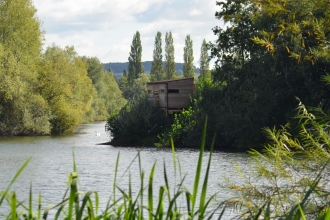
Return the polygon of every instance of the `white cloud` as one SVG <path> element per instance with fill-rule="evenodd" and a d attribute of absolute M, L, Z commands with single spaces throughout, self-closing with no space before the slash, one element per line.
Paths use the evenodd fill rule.
<path fill-rule="evenodd" d="M 190 34 L 194 44 L 195 64 L 198 65 L 201 44 L 203 39 L 210 41 L 214 41 L 215 37 L 212 32 L 211 28 L 222 24 L 214 16 L 216 10 L 218 9 L 214 0 L 192 0 L 188 1 L 176 0 L 137 0 L 133 1 L 125 0 L 42 0 L 35 0 L 34 4 L 38 11 L 37 16 L 44 22 L 43 27 L 46 32 L 45 39 L 46 37 L 45 46 L 50 45 L 53 43 L 62 47 L 69 45 L 73 45 L 80 56 L 96 56 L 103 62 L 126 62 L 129 55 L 131 41 L 135 32 L 140 30 L 143 50 L 142 60 L 152 60 L 152 55 L 154 44 L 154 39 L 157 31 L 161 31 L 163 38 L 163 48 L 164 46 L 165 32 L 172 31 L 175 49 L 175 58 L 177 62 L 182 62 L 184 41 L 187 34 Z"/>
<path fill-rule="evenodd" d="M 191 10 L 193 11 L 190 11 L 189 15 L 194 16 L 196 16 L 202 14 L 199 10 L 195 9 Z"/>

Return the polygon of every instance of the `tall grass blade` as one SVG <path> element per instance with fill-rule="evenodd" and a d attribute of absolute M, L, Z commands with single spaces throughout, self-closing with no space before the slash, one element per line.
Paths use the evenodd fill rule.
<path fill-rule="evenodd" d="M 208 220 L 214 219 L 213 218 L 213 217 L 217 210 L 221 209 L 219 208 L 222 207 L 224 204 L 224 206 L 221 211 L 221 212 L 218 217 L 218 220 L 221 220 L 224 214 L 227 207 L 227 204 L 224 202 L 222 203 L 221 204 L 217 206 L 213 212 L 208 218 Z"/>
<path fill-rule="evenodd" d="M 165 191 L 163 186 L 161 186 L 159 190 L 158 204 L 156 212 L 156 219 L 160 219 L 159 220 L 163 219 L 164 205 L 164 193 Z"/>
<path fill-rule="evenodd" d="M 206 209 L 214 198 L 215 198 L 216 194 L 212 195 L 206 202 L 205 206 L 203 207 L 205 207 L 204 210 L 203 215 L 199 215 L 203 217 L 199 217 L 200 220 L 202 218 L 203 220 L 206 216 L 205 212 L 206 214 Z M 213 215 L 214 214 L 216 210 L 214 208 L 213 212 L 209 212 L 213 214 L 210 215 Z"/>
<path fill-rule="evenodd" d="M 202 166 L 203 156 L 205 145 L 206 134 L 207 124 L 207 117 L 204 124 L 203 134 L 202 135 L 201 145 L 198 162 L 195 177 L 194 186 L 192 194 L 192 207 L 190 215 L 191 219 L 192 218 L 194 214 L 194 210 L 197 198 L 199 182 L 201 173 Z"/>
<path fill-rule="evenodd" d="M 169 202 L 171 200 L 169 183 L 168 180 L 166 166 L 165 160 L 163 163 L 164 173 L 164 178 L 166 189 L 167 194 Z"/>
<path fill-rule="evenodd" d="M 302 220 L 306 220 L 306 218 L 303 211 L 301 206 L 300 205 L 299 203 L 298 206 L 300 212 L 299 212 L 301 216 Z M 298 219 L 300 219 L 299 217 Z"/>
<path fill-rule="evenodd" d="M 188 191 L 186 191 L 185 194 L 187 206 L 187 213 L 191 213 L 191 202 L 192 200 L 191 199 L 192 197 L 190 192 Z"/>
<path fill-rule="evenodd" d="M 42 199 L 41 193 L 39 193 L 38 200 L 38 216 L 37 214 L 38 217 L 36 218 L 40 219 L 41 215 L 41 211 Z"/>
<path fill-rule="evenodd" d="M 10 200 L 11 216 L 11 220 L 15 220 L 18 219 L 17 212 L 17 203 L 16 194 L 17 193 L 13 192 L 11 193 L 10 194 Z"/>
<path fill-rule="evenodd" d="M 116 161 L 114 175 L 113 186 L 113 190 L 112 195 L 108 200 L 107 204 L 105 208 L 104 213 L 108 213 L 109 209 L 113 206 L 109 204 L 112 202 L 113 204 L 117 204 L 116 201 L 116 196 L 117 180 L 118 171 L 119 163 L 120 153 L 119 151 L 116 159 Z"/>
<path fill-rule="evenodd" d="M 61 204 L 55 215 L 55 216 L 54 220 L 60 219 L 59 218 L 61 214 L 63 209 L 64 209 L 65 205 L 65 203 L 64 203 L 62 204 Z M 66 219 L 70 219 L 68 216 Z"/>
<path fill-rule="evenodd" d="M 117 157 L 116 161 L 115 172 L 113 186 L 113 199 L 116 200 L 116 189 L 117 181 L 118 169 L 119 163 L 120 153 L 119 151 Z"/>
<path fill-rule="evenodd" d="M 78 215 L 78 219 L 82 219 L 83 218 L 84 210 L 86 205 L 89 206 L 89 210 L 91 210 L 90 214 L 90 218 L 94 218 L 93 206 L 92 205 L 91 195 L 93 195 L 94 193 L 95 199 L 95 205 L 96 213 L 94 214 L 97 214 L 98 206 L 98 193 L 94 191 L 88 191 L 85 195 L 83 199 L 82 204 L 79 211 L 77 209 Z M 90 205 L 87 204 L 90 203 Z"/>
<path fill-rule="evenodd" d="M 326 220 L 330 220 L 330 209 L 329 209 L 326 214 L 325 219 Z"/>
<path fill-rule="evenodd" d="M 173 161 L 174 165 L 174 171 L 176 171 L 176 158 L 175 149 L 174 145 L 173 138 L 170 139 L 171 142 L 172 156 Z"/>
<path fill-rule="evenodd" d="M 72 172 L 71 175 L 71 182 L 70 189 L 69 202 L 68 219 L 73 219 L 73 212 L 74 206 L 78 206 L 76 204 L 76 202 L 78 199 L 77 191 L 78 193 L 77 184 L 78 174 L 76 172 Z M 78 212 L 76 208 L 76 212 L 78 215 Z"/>
<path fill-rule="evenodd" d="M 268 200 L 261 208 L 260 207 L 258 212 L 254 217 L 253 215 L 253 220 L 258 220 L 262 213 L 266 205 L 267 205 L 268 208 L 270 206 L 271 200 Z M 267 210 L 263 219 L 269 219 L 269 217 L 267 215 Z"/>
<path fill-rule="evenodd" d="M 177 173 L 176 175 L 177 170 L 176 165 L 177 167 L 176 156 L 174 144 L 172 136 L 171 138 L 171 142 L 172 156 L 174 168 L 174 184 L 176 183 L 176 179 Z M 175 190 L 174 188 L 173 190 Z M 174 191 L 173 192 L 174 194 Z"/>
<path fill-rule="evenodd" d="M 30 158 L 26 160 L 16 173 L 15 175 L 6 189 L 3 194 L 0 200 L 0 206 L 1 206 L 4 199 L 5 199 L 10 188 L 22 172 L 30 161 L 32 159 Z"/>
<path fill-rule="evenodd" d="M 176 204 L 177 198 L 183 193 L 185 192 L 182 190 L 181 189 L 185 178 L 183 178 L 183 179 L 178 186 L 178 188 L 177 192 L 174 193 L 174 197 L 172 198 L 169 197 L 169 203 L 166 215 L 166 218 L 164 219 L 173 219 L 174 214 L 175 216 L 175 211 L 172 211 L 177 209 Z M 169 190 L 168 191 L 169 193 Z"/>
<path fill-rule="evenodd" d="M 175 203 L 177 199 L 183 192 L 184 191 L 177 191 L 179 192 L 175 193 L 174 197 L 170 200 L 168 209 L 167 210 L 167 215 L 165 219 L 175 219 L 174 216 L 176 215 L 174 210 L 174 212 L 173 213 L 173 207 L 175 207 Z M 176 209 L 176 208 L 174 209 L 175 211 Z"/>
<path fill-rule="evenodd" d="M 28 219 L 32 219 L 33 215 L 33 207 L 32 203 L 33 205 L 32 199 L 33 201 L 32 196 L 32 186 L 30 182 L 29 198 L 29 204 L 28 215 Z"/>
<path fill-rule="evenodd" d="M 143 207 L 144 199 L 143 201 L 144 195 L 143 197 L 144 192 L 143 194 L 144 188 L 144 176 L 145 174 L 143 170 L 142 169 L 142 165 L 141 160 L 140 151 L 138 151 L 139 170 L 140 174 L 140 195 L 139 193 L 140 198 L 139 215 L 139 220 L 142 220 L 144 218 L 143 211 Z"/>
<path fill-rule="evenodd" d="M 52 207 L 52 205 L 48 205 L 44 211 L 42 219 L 45 220 L 47 219 L 49 212 Z M 40 219 L 39 217 L 38 219 Z"/>
<path fill-rule="evenodd" d="M 216 135 L 214 135 L 212 142 L 209 156 L 208 163 L 205 176 L 204 181 L 200 198 L 200 217 L 204 218 L 202 217 L 204 216 L 207 206 L 208 205 L 205 205 L 206 198 L 207 194 L 207 189 L 208 185 L 209 174 L 212 158 L 213 151 L 214 149 L 215 139 Z"/>
<path fill-rule="evenodd" d="M 155 162 L 151 170 L 149 178 L 148 189 L 148 203 L 149 215 L 149 219 L 152 220 L 153 216 L 152 217 L 153 209 L 153 183 L 154 175 L 156 164 Z"/>

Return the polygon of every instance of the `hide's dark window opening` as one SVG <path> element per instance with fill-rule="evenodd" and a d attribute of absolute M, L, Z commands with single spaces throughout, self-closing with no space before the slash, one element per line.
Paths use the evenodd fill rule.
<path fill-rule="evenodd" d="M 168 89 L 168 93 L 179 93 L 179 89 Z"/>

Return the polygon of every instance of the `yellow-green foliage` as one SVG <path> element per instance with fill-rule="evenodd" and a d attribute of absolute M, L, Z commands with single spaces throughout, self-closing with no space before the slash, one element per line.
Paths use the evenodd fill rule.
<path fill-rule="evenodd" d="M 40 77 L 39 75 L 40 91 L 41 95 L 47 100 L 51 110 L 51 114 L 52 134 L 56 134 L 71 133 L 75 127 L 80 123 L 81 116 L 90 110 L 93 98 L 97 96 L 91 80 L 87 75 L 87 71 L 83 62 L 77 55 L 72 46 L 64 49 L 54 46 L 47 48 L 43 58 L 43 61 L 40 67 Z"/>
<path fill-rule="evenodd" d="M 92 101 L 92 107 L 88 113 L 84 117 L 83 121 L 105 120 L 111 115 L 112 115 L 119 111 L 122 106 L 126 103 L 126 100 L 122 97 L 122 93 L 115 79 L 112 71 L 108 72 L 104 70 L 103 64 L 100 62 L 98 58 L 94 57 L 81 57 L 81 58 L 85 64 L 88 75 L 92 80 L 92 81 L 97 93 L 97 97 Z"/>
<path fill-rule="evenodd" d="M 2 0 L 0 4 L 0 135 L 55 134 L 63 134 L 72 132 L 79 123 L 97 120 L 105 120 L 109 115 L 118 110 L 125 102 L 117 85 L 112 73 L 106 73 L 103 69 L 103 65 L 96 59 L 101 77 L 95 82 L 88 74 L 88 65 L 79 58 L 73 47 L 60 48 L 54 45 L 42 53 L 43 33 L 39 20 L 36 16 L 36 10 L 31 0 Z"/>
<path fill-rule="evenodd" d="M 50 132 L 49 125 L 49 113 L 47 104 L 43 98 L 38 94 L 37 87 L 37 66 L 40 59 L 40 53 L 42 44 L 43 34 L 40 28 L 40 21 L 35 17 L 36 10 L 30 0 L 7 0 L 0 2 L 0 96 L 0 135 L 13 135 L 30 133 L 35 134 L 47 134 Z"/>

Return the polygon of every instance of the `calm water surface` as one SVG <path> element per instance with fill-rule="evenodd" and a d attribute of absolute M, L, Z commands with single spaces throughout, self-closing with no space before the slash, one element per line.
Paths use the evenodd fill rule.
<path fill-rule="evenodd" d="M 124 189 L 128 188 L 128 178 L 131 173 L 133 187 L 137 189 L 140 185 L 138 161 L 136 157 L 140 150 L 142 167 L 146 174 L 145 184 L 148 180 L 148 175 L 153 164 L 156 163 L 155 186 L 164 185 L 163 170 L 163 163 L 165 162 L 168 175 L 172 186 L 179 183 L 179 173 L 174 171 L 171 149 L 161 148 L 116 147 L 96 144 L 107 142 L 111 139 L 104 130 L 105 122 L 84 125 L 80 127 L 80 134 L 58 137 L 18 137 L 0 138 L 0 191 L 4 190 L 8 185 L 16 172 L 28 158 L 32 158 L 30 162 L 11 189 L 16 192 L 19 200 L 24 200 L 28 198 L 30 185 L 32 186 L 35 199 L 40 192 L 43 198 L 43 204 L 56 204 L 61 201 L 67 187 L 68 177 L 73 168 L 73 151 L 80 179 L 80 191 L 96 190 L 99 194 L 101 207 L 105 205 L 111 195 L 116 159 L 120 152 L 120 156 L 118 178 L 117 183 Z M 225 182 L 223 177 L 227 177 L 238 182 L 240 178 L 233 163 L 248 170 L 248 154 L 236 153 L 214 152 L 213 157 L 208 192 L 212 194 L 220 191 L 217 198 L 221 200 L 229 198 L 229 194 L 218 186 Z M 177 151 L 183 174 L 187 175 L 185 185 L 192 191 L 195 170 L 199 155 L 199 151 L 186 149 Z M 206 166 L 208 153 L 205 153 L 204 167 Z M 95 136 L 96 132 L 100 133 L 100 136 Z"/>

